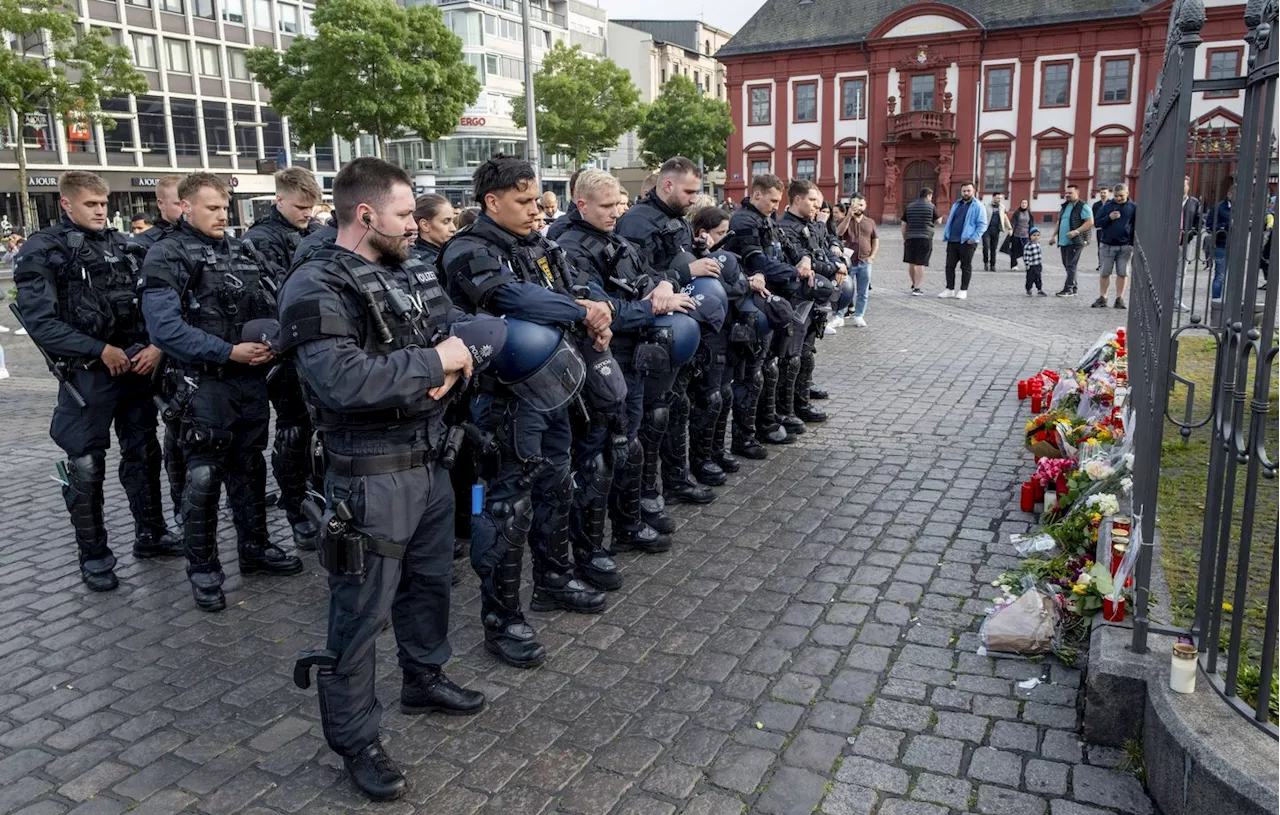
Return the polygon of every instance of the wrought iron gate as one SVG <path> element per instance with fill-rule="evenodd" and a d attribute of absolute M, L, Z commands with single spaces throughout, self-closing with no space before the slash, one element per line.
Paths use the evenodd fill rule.
<path fill-rule="evenodd" d="M 1176 0 L 1171 13 L 1163 68 L 1146 110 L 1141 143 L 1142 203 L 1137 219 L 1133 290 L 1128 322 L 1134 427 L 1134 513 L 1144 541 L 1137 566 L 1133 650 L 1145 652 L 1150 630 L 1149 595 L 1164 428 L 1167 419 L 1186 436 L 1199 426 L 1213 431 L 1198 573 L 1196 615 L 1188 633 L 1199 647 L 1201 668 L 1224 699 L 1263 730 L 1278 735 L 1267 715 L 1277 647 L 1277 529 L 1257 529 L 1257 502 L 1263 479 L 1275 479 L 1277 463 L 1269 457 L 1269 395 L 1276 357 L 1276 287 L 1266 285 L 1265 277 L 1276 264 L 1272 180 L 1276 158 L 1277 0 L 1248 0 L 1246 11 L 1248 54 L 1244 77 L 1197 80 L 1192 78 L 1206 13 L 1201 0 Z M 1271 542 L 1266 618 L 1256 702 L 1251 708 L 1237 696 L 1250 563 L 1262 541 Z M 1211 414 L 1196 421 L 1189 408 L 1176 417 L 1168 401 L 1175 380 L 1179 340 L 1199 333 L 1217 341 Z M 1235 127 L 1197 127 L 1190 118 L 1194 95 L 1244 90 L 1243 120 Z M 1193 165 L 1203 199 L 1199 208 L 1187 206 L 1183 198 L 1189 160 Z M 1223 648 L 1224 601 L 1243 612 L 1231 615 Z M 1235 558 L 1235 585 L 1229 585 L 1228 557 Z"/>

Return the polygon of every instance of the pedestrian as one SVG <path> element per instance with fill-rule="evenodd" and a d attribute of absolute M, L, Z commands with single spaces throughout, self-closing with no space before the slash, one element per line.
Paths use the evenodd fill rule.
<path fill-rule="evenodd" d="M 13 232 L 6 237 L 6 246 L 2 259 L 4 263 L 12 265 L 24 244 L 26 239 L 19 233 Z"/>
<path fill-rule="evenodd" d="M 319 491 L 321 484 L 313 483 L 311 445 L 313 429 L 301 382 L 291 363 L 281 360 L 267 381 L 268 395 L 275 413 L 274 434 L 271 465 L 279 492 L 277 505 L 285 512 L 297 549 L 315 551 L 319 530 L 303 511 L 309 489 Z M 311 215 L 323 198 L 320 184 L 308 169 L 296 165 L 277 171 L 274 176 L 275 198 L 268 211 L 247 230 L 242 238 L 271 276 L 276 290 L 282 287 L 299 245 L 313 230 Z"/>
<path fill-rule="evenodd" d="M 265 378 L 275 351 L 257 327 L 276 315 L 276 306 L 261 280 L 265 272 L 242 243 L 226 235 L 230 188 L 220 176 L 198 171 L 185 177 L 176 191 L 183 206 L 183 218 L 177 229 L 151 247 L 143 264 L 142 309 L 154 342 L 173 360 L 176 376 L 184 383 L 174 399 L 183 415 L 181 447 L 186 467 L 186 485 L 183 493 L 184 545 L 188 559 L 187 573 L 196 605 L 202 611 L 217 612 L 226 608 L 217 542 L 218 511 L 221 486 L 225 481 L 236 534 L 240 574 L 293 575 L 303 571 L 303 562 L 270 541 L 266 517 L 266 448 L 270 410 Z"/>
<path fill-rule="evenodd" d="M 1201 201 L 1196 197 L 1190 195 L 1191 178 L 1188 174 L 1184 178 L 1183 194 L 1180 210 L 1180 228 L 1179 232 L 1180 260 L 1178 271 L 1175 280 L 1175 301 L 1180 312 L 1185 313 L 1190 312 L 1190 307 L 1183 301 L 1183 279 L 1188 263 L 1188 253 L 1192 265 L 1196 264 L 1195 249 L 1199 244 L 1197 236 L 1202 226 Z"/>
<path fill-rule="evenodd" d="M 19 250 L 15 264 L 17 303 L 32 340 L 50 357 L 68 362 L 67 385 L 59 389 L 49 434 L 67 456 L 63 495 L 74 531 L 81 579 L 91 591 L 110 591 L 119 586 L 104 517 L 106 457 L 113 425 L 120 447 L 119 475 L 135 525 L 134 559 L 180 556 L 182 542 L 166 528 L 160 488 L 161 454 L 157 436 L 156 390 L 152 374 L 161 361 L 161 350 L 151 343 L 137 299 L 137 269 L 135 257 L 126 251 L 127 238 L 107 225 L 108 184 L 98 175 L 72 169 L 58 179 L 62 222 L 36 232 Z"/>
<path fill-rule="evenodd" d="M 581 357 L 561 349 L 566 331 L 587 332 L 599 351 L 607 347 L 613 315 L 609 303 L 575 296 L 574 272 L 560 249 L 541 236 L 535 228 L 540 216 L 537 174 L 528 161 L 497 154 L 476 169 L 472 183 L 483 214 L 442 248 L 441 262 L 454 302 L 466 311 L 487 313 L 528 324 L 533 334 L 550 338 L 550 362 L 528 375 L 538 381 L 505 383 L 486 371 L 473 404 L 474 423 L 495 438 L 497 451 L 488 464 L 482 511 L 472 522 L 471 561 L 480 579 L 481 611 L 486 650 L 513 667 L 530 668 L 543 664 L 548 654 L 522 613 L 520 591 L 524 547 L 530 546 L 533 563 L 533 609 L 596 614 L 607 606 L 605 595 L 575 577 L 568 534 L 573 503 L 569 401 L 575 392 L 559 393 L 586 374 Z"/>
<path fill-rule="evenodd" d="M 1224 197 L 1207 215 L 1205 219 L 1206 230 L 1213 236 L 1213 273 L 1211 287 L 1211 299 L 1221 299 L 1225 282 L 1227 254 L 1227 243 L 1232 223 L 1232 209 L 1235 186 L 1231 181 Z"/>
<path fill-rule="evenodd" d="M 143 233 L 155 225 L 149 213 L 145 212 L 137 212 L 132 217 L 130 221 L 130 234 L 135 235 Z"/>
<path fill-rule="evenodd" d="M 982 239 L 984 271 L 995 271 L 998 260 L 1002 235 L 1007 235 L 1012 230 L 1003 203 L 1003 193 L 993 193 L 989 211 L 987 212 L 988 225 Z"/>
<path fill-rule="evenodd" d="M 967 299 L 967 292 L 972 276 L 972 261 L 978 242 L 987 229 L 985 208 L 975 201 L 975 188 L 973 183 L 966 181 L 960 187 L 961 197 L 953 203 L 944 226 L 943 237 L 947 245 L 945 272 L 945 288 L 938 296 L 943 298 Z M 957 264 L 961 270 L 960 286 L 957 291 L 955 273 Z"/>
<path fill-rule="evenodd" d="M 1077 293 L 1077 267 L 1084 247 L 1088 242 L 1088 235 L 1094 224 L 1093 212 L 1089 204 L 1080 198 L 1078 185 L 1068 184 L 1065 199 L 1059 213 L 1058 222 L 1051 244 L 1059 247 L 1063 264 L 1066 271 L 1066 278 L 1062 290 L 1055 294 L 1060 297 L 1074 297 Z"/>
<path fill-rule="evenodd" d="M 392 800 L 405 792 L 407 780 L 383 748 L 379 735 L 382 706 L 375 693 L 375 641 L 390 616 L 402 674 L 399 711 L 410 716 L 435 712 L 467 716 L 483 709 L 485 694 L 458 686 L 442 672 L 451 655 L 449 637 L 452 490 L 441 460 L 445 407 L 476 369 L 492 357 L 456 335 L 466 317 L 454 307 L 436 279 L 410 251 L 415 206 L 411 180 L 403 169 L 369 156 L 346 164 L 333 182 L 338 236 L 291 273 L 281 292 L 280 315 L 289 330 L 282 351 L 294 359 L 323 436 L 328 467 L 325 475 L 328 531 L 338 524 L 341 534 L 327 533 L 321 545 L 322 560 L 329 572 L 328 634 L 325 650 L 302 653 L 294 674 L 316 665 L 322 729 L 330 748 L 340 755 L 354 785 L 375 801 Z M 505 330 L 494 327 L 492 346 L 501 351 Z M 406 310 L 395 304 L 410 300 L 419 307 Z M 483 328 L 500 321 L 484 320 L 470 327 Z M 360 548 L 352 561 L 348 540 Z"/>
<path fill-rule="evenodd" d="M 1028 238 L 1023 248 L 1023 258 L 1025 269 L 1025 289 L 1028 296 L 1032 296 L 1033 286 L 1039 296 L 1047 296 L 1043 289 L 1043 255 L 1042 248 L 1039 243 L 1041 233 L 1038 227 L 1033 226 L 1029 229 Z"/>
<path fill-rule="evenodd" d="M 1022 199 L 1018 208 L 1009 215 L 1010 234 L 1006 242 L 1011 261 L 1011 269 L 1016 269 L 1018 260 L 1022 259 L 1023 249 L 1029 237 L 1029 231 L 1034 222 L 1034 218 L 1030 210 L 1028 199 Z"/>
<path fill-rule="evenodd" d="M 1117 184 L 1113 190 L 1113 197 L 1104 203 L 1095 215 L 1098 236 L 1100 264 L 1099 271 L 1100 295 L 1091 307 L 1104 309 L 1107 305 L 1107 295 L 1112 272 L 1116 275 L 1116 294 L 1114 305 L 1115 309 L 1125 309 L 1124 293 L 1127 280 L 1127 268 L 1133 252 L 1136 205 L 1129 199 L 1128 188 L 1123 184 Z"/>
<path fill-rule="evenodd" d="M 546 223 L 550 224 L 565 214 L 558 207 L 558 198 L 554 192 L 548 191 L 541 196 L 540 204 Z"/>
<path fill-rule="evenodd" d="M 872 268 L 880 246 L 880 242 L 875 222 L 866 213 L 866 201 L 860 193 L 855 193 L 850 200 L 849 215 L 838 229 L 851 253 L 848 270 L 855 281 L 856 297 L 851 314 L 854 327 L 868 327 L 865 319 Z"/>
<path fill-rule="evenodd" d="M 1095 199 L 1091 205 L 1091 209 L 1097 222 L 1097 213 L 1100 207 L 1110 201 L 1112 193 L 1110 186 L 1103 185 L 1098 188 Z M 1096 269 L 1100 274 L 1102 264 L 1101 243 L 1099 241 Z"/>
<path fill-rule="evenodd" d="M 935 230 L 935 226 L 941 223 L 942 219 L 933 202 L 933 190 L 925 186 L 920 191 L 917 198 L 906 206 L 900 227 L 904 246 L 903 262 L 908 265 L 910 284 L 910 295 L 915 296 L 922 296 L 923 277 L 931 259 Z"/>

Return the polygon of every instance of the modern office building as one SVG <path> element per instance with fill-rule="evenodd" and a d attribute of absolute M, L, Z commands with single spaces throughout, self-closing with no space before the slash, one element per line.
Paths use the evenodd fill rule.
<path fill-rule="evenodd" d="M 643 103 L 651 103 L 660 95 L 662 87 L 670 77 L 682 75 L 693 81 L 706 97 L 727 100 L 725 68 L 713 57 L 730 39 L 729 33 L 697 20 L 629 20 L 608 21 L 609 57 L 626 70 L 640 90 Z M 630 186 L 639 187 L 638 178 L 642 179 L 647 171 L 641 158 L 641 147 L 637 133 L 633 131 L 624 135 L 617 148 L 608 154 L 609 167 Z M 718 191 L 724 182 L 723 172 L 708 174 L 707 182 Z"/>
<path fill-rule="evenodd" d="M 478 100 L 462 114 L 456 131 L 432 144 L 415 137 L 391 141 L 387 147 L 387 158 L 413 173 L 418 191 L 434 191 L 446 196 L 456 205 L 472 204 L 471 176 L 478 165 L 496 152 L 524 157 L 526 153 L 525 129 L 515 126 L 511 101 L 524 90 L 524 48 L 521 11 L 519 0 L 436 0 L 450 29 L 461 39 L 466 60 L 475 67 L 482 89 Z M 590 55 L 605 56 L 607 19 L 604 10 L 575 0 L 535 0 L 530 3 L 530 27 L 535 71 L 555 41 L 580 46 Z M 540 147 L 542 187 L 563 195 L 573 168 L 571 162 L 550 145 Z M 408 0 L 408 5 L 420 4 L 426 0 Z"/>
<path fill-rule="evenodd" d="M 272 171 L 291 162 L 312 168 L 328 185 L 341 162 L 360 152 L 361 145 L 334 141 L 304 153 L 292 147 L 288 123 L 270 108 L 268 92 L 250 79 L 244 52 L 255 45 L 286 49 L 296 35 L 310 33 L 314 3 L 285 0 L 92 0 L 73 0 L 84 25 L 109 29 L 111 42 L 128 46 L 151 87 L 148 93 L 134 97 L 101 100 L 115 127 L 91 126 L 65 121 L 51 111 L 30 115 L 21 122 L 11 112 L 0 120 L 0 212 L 18 224 L 16 134 L 26 142 L 29 190 L 37 219 L 42 226 L 59 217 L 56 190 L 58 174 L 73 167 L 103 174 L 113 190 L 109 208 L 127 220 L 132 212 L 150 208 L 157 179 L 168 173 L 206 169 L 226 176 L 234 190 L 233 224 L 248 217 L 248 199 L 273 193 Z M 21 47 L 10 34 L 5 47 Z M 39 54 L 40 44 L 27 50 Z"/>

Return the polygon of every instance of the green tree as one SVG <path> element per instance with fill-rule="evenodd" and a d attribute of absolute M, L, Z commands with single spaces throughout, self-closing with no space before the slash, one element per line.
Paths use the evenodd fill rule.
<path fill-rule="evenodd" d="M 100 123 L 107 129 L 114 127 L 115 121 L 102 113 L 99 98 L 145 93 L 149 87 L 145 77 L 134 68 L 132 55 L 126 47 L 112 46 L 106 40 L 110 33 L 106 28 L 83 29 L 76 12 L 56 0 L 0 0 L 0 29 L 12 35 L 13 46 L 0 48 L 0 108 L 15 111 L 20 125 L 15 138 L 18 164 L 18 181 L 22 218 L 28 231 L 37 227 L 27 188 L 27 161 L 22 126 L 27 117 L 61 115 L 65 120 L 85 124 Z"/>
<path fill-rule="evenodd" d="M 464 62 L 460 39 L 446 28 L 440 10 L 432 4 L 403 9 L 391 0 L 323 0 L 313 16 L 316 37 L 298 37 L 284 53 L 266 47 L 250 49 L 246 60 L 254 78 L 270 91 L 272 108 L 290 117 L 291 127 L 304 147 L 325 142 L 333 134 L 350 141 L 366 133 L 374 138 L 377 155 L 382 155 L 383 140 L 409 130 L 430 142 L 454 130 L 466 106 L 474 102 L 481 90 L 473 67 Z"/>
<path fill-rule="evenodd" d="M 648 166 L 655 167 L 668 158 L 678 155 L 702 162 L 705 170 L 716 170 L 725 167 L 728 139 L 734 130 L 729 107 L 726 102 L 705 97 L 688 77 L 676 75 L 665 83 L 657 100 L 651 105 L 638 129 L 644 160 Z"/>
<path fill-rule="evenodd" d="M 609 59 L 593 57 L 583 52 L 580 46 L 566 47 L 562 41 L 557 41 L 534 76 L 537 134 L 542 144 L 563 145 L 578 168 L 596 154 L 616 146 L 621 136 L 636 126 L 643 116 L 639 89 L 632 83 L 628 72 Z M 512 99 L 513 117 L 518 127 L 526 127 L 524 94 Z"/>

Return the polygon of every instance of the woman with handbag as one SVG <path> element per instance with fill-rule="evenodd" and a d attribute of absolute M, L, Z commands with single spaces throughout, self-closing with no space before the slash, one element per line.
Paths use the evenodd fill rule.
<path fill-rule="evenodd" d="M 1023 252 L 1029 237 L 1029 231 L 1033 224 L 1033 217 L 1029 208 L 1029 203 L 1027 199 L 1023 199 L 1017 209 L 1009 215 L 1010 232 L 1001 248 L 1001 252 L 1009 255 L 1011 260 L 1011 269 L 1016 269 L 1018 260 L 1022 258 Z"/>

